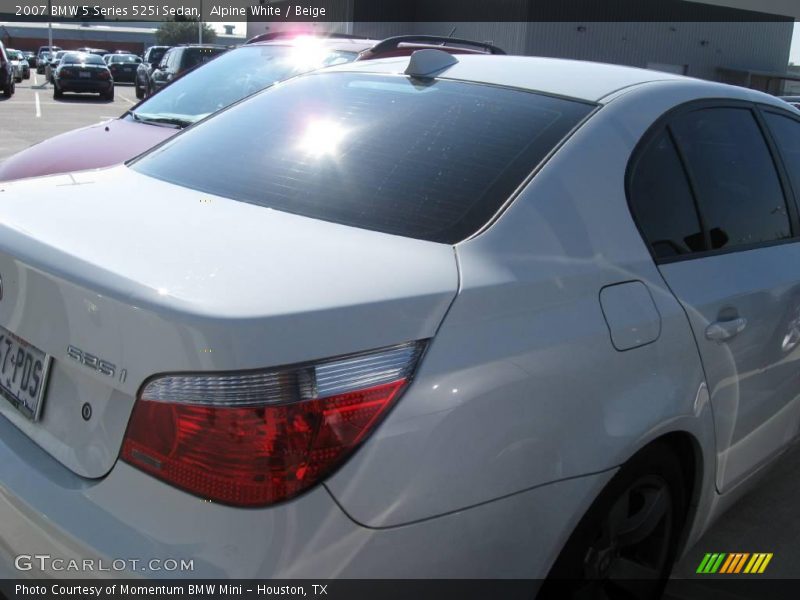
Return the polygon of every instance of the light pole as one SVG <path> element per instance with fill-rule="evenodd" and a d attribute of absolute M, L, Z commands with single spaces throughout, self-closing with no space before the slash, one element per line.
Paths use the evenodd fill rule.
<path fill-rule="evenodd" d="M 49 16 L 48 25 L 48 51 L 52 50 L 53 41 L 52 38 L 52 0 L 48 0 L 48 18 Z"/>
<path fill-rule="evenodd" d="M 200 2 L 200 16 L 198 22 L 198 43 L 201 44 L 203 43 L 203 9 L 202 0 Z"/>

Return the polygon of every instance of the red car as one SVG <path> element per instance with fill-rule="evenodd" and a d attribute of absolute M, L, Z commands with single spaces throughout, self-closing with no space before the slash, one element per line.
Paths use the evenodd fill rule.
<path fill-rule="evenodd" d="M 174 80 L 161 91 L 137 105 L 117 119 L 75 130 L 48 139 L 10 157 L 0 164 L 0 181 L 105 167 L 126 161 L 155 146 L 188 126 L 244 97 L 289 77 L 308 71 L 351 61 L 408 55 L 416 50 L 434 47 L 454 53 L 478 53 L 505 54 L 502 50 L 489 44 L 431 36 L 402 36 L 380 41 L 336 35 L 325 37 L 291 34 L 266 34 L 251 40 L 245 45 L 220 55 L 202 66 Z"/>

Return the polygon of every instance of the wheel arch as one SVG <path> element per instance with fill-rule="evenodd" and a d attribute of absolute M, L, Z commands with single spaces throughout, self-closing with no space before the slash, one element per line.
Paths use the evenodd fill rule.
<path fill-rule="evenodd" d="M 680 464 L 686 496 L 686 512 L 678 541 L 678 557 L 682 555 L 688 544 L 703 502 L 702 496 L 704 488 L 704 480 L 707 475 L 708 467 L 702 444 L 695 434 L 685 429 L 677 429 L 662 433 L 637 448 L 619 467 L 627 463 L 656 444 L 662 444 L 668 447 L 678 460 Z M 597 495 L 598 497 L 606 487 L 604 486 Z"/>

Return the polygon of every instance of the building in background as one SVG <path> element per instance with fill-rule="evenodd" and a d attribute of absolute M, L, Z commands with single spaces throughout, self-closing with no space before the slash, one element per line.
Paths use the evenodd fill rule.
<path fill-rule="evenodd" d="M 52 23 L 53 44 L 66 49 L 73 49 L 85 46 L 104 48 L 110 50 L 126 50 L 140 55 L 147 47 L 156 44 L 155 32 L 158 24 L 152 22 L 146 23 L 101 21 L 82 23 Z M 48 22 L 16 22 L 0 22 L 0 40 L 7 46 L 17 49 L 34 51 L 39 47 L 48 44 Z M 245 38 L 241 36 L 222 34 L 218 34 L 216 43 L 224 45 L 233 45 L 242 43 Z"/>
<path fill-rule="evenodd" d="M 286 29 L 301 31 L 333 31 L 380 39 L 399 34 L 423 34 L 448 35 L 480 41 L 490 41 L 512 54 L 532 55 L 598 61 L 660 70 L 750 87 L 779 94 L 796 75 L 787 71 L 794 19 L 790 14 L 777 14 L 722 6 L 727 0 L 708 2 L 665 1 L 660 3 L 623 0 L 605 4 L 587 0 L 565 3 L 560 0 L 505 0 L 492 4 L 493 14 L 506 22 L 462 22 L 447 20 L 487 4 L 482 0 L 323 0 L 330 23 L 284 23 L 248 21 L 247 38 L 268 31 Z M 772 6 L 782 11 L 781 0 L 752 0 L 749 5 L 760 9 Z M 261 4 L 290 5 L 288 1 L 261 0 Z M 731 0 L 738 6 L 747 4 L 746 0 Z M 576 20 L 579 14 L 587 20 Z"/>

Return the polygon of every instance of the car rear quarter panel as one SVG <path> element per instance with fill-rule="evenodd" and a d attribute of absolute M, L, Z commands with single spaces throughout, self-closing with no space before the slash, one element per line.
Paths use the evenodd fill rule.
<path fill-rule="evenodd" d="M 543 518 L 548 515 L 576 515 L 590 503 L 593 491 L 608 479 L 606 475 L 575 479 L 520 494 L 468 511 L 405 527 L 382 530 L 361 527 L 345 516 L 323 487 L 316 487 L 292 501 L 264 509 L 243 510 L 208 502 L 171 487 L 121 462 L 102 480 L 88 481 L 73 475 L 38 448 L 0 416 L 0 578 L 64 578 L 66 570 L 40 569 L 35 561 L 31 570 L 15 571 L 15 556 L 43 555 L 66 560 L 102 559 L 107 570 L 114 560 L 138 560 L 138 568 L 122 571 L 84 572 L 84 577 L 125 577 L 289 579 L 370 578 L 538 578 L 546 573 L 567 519 Z M 151 560 L 192 561 L 192 569 L 175 571 L 143 571 Z M 507 516 L 521 514 L 531 517 L 517 522 Z"/>
<path fill-rule="evenodd" d="M 634 146 L 656 118 L 672 106 L 710 93 L 701 83 L 661 83 L 624 94 L 600 110 L 563 145 L 492 227 L 457 247 L 461 280 L 459 293 L 432 344 L 411 389 L 365 447 L 326 484 L 354 520 L 375 527 L 390 527 L 458 510 L 549 483 L 608 470 L 621 464 L 651 440 L 671 431 L 689 432 L 701 450 L 702 502 L 707 506 L 713 467 L 713 425 L 701 364 L 685 313 L 665 285 L 632 221 L 624 194 L 625 169 Z M 599 300 L 603 287 L 630 281 L 642 282 L 651 294 L 662 325 L 655 341 L 623 351 L 615 349 Z"/>

